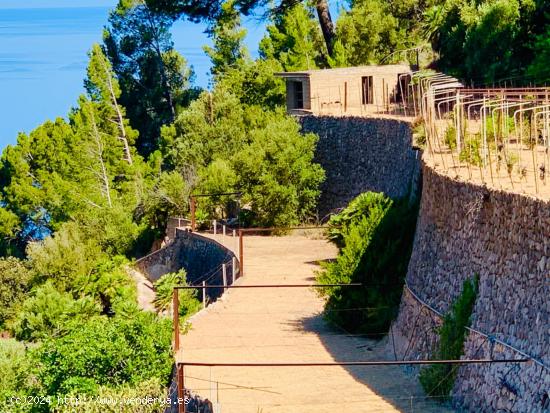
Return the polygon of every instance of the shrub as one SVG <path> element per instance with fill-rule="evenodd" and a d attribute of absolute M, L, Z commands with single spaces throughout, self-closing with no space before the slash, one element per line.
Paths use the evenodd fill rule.
<path fill-rule="evenodd" d="M 418 146 L 424 148 L 427 142 L 426 132 L 426 128 L 422 119 L 419 120 L 413 124 L 413 142 Z"/>
<path fill-rule="evenodd" d="M 70 330 L 71 324 L 79 323 L 92 316 L 99 314 L 100 309 L 98 304 L 93 301 L 90 297 L 86 297 L 75 300 L 71 294 L 56 290 L 51 282 L 47 282 L 33 291 L 33 295 L 24 302 L 21 307 L 21 311 L 11 324 L 10 328 L 15 335 L 17 339 L 34 341 L 50 337 L 60 336 L 66 333 Z"/>
<path fill-rule="evenodd" d="M 137 288 L 135 283 L 130 277 L 125 269 L 128 262 L 126 258 L 121 256 L 116 256 L 111 259 L 104 259 L 98 262 L 95 267 L 89 275 L 85 277 L 80 277 L 74 281 L 73 292 L 79 294 L 85 294 L 92 297 L 101 304 L 103 314 L 113 314 L 116 304 L 122 302 L 133 303 L 137 303 Z"/>
<path fill-rule="evenodd" d="M 179 285 L 181 286 L 186 285 L 186 273 L 184 269 L 182 269 L 175 273 L 164 274 L 155 284 L 156 297 L 154 303 L 154 304 L 158 311 L 166 311 L 170 310 L 172 303 L 174 287 Z M 183 289 L 179 291 L 179 313 L 182 321 L 198 311 L 200 308 L 201 304 L 197 298 L 197 290 Z"/>
<path fill-rule="evenodd" d="M 118 316 L 110 319 L 102 316 L 94 317 L 87 321 L 74 326 L 74 329 L 64 336 L 46 339 L 39 348 L 33 351 L 33 358 L 38 366 L 38 376 L 47 393 L 52 396 L 76 393 L 98 394 L 101 386 L 119 386 L 125 384 L 134 385 L 145 380 L 156 378 L 162 383 L 167 383 L 170 375 L 172 362 L 171 349 L 172 334 L 170 320 L 160 319 L 153 313 L 138 311 L 129 318 Z"/>
<path fill-rule="evenodd" d="M 456 127 L 454 126 L 448 126 L 445 131 L 444 136 L 444 143 L 452 150 L 456 149 L 457 145 L 456 134 Z"/>
<path fill-rule="evenodd" d="M 325 264 L 324 269 L 318 275 L 318 282 L 323 283 L 346 283 L 355 282 L 362 283 L 363 287 L 347 288 L 330 288 L 323 292 L 327 297 L 326 310 L 326 318 L 331 322 L 349 331 L 355 331 L 370 334 L 385 332 L 396 315 L 413 243 L 417 212 L 416 205 L 409 206 L 406 200 L 392 201 L 384 197 L 373 197 L 367 212 L 347 226 L 344 225 L 343 238 L 343 246 L 335 262 Z"/>
<path fill-rule="evenodd" d="M 470 324 L 470 320 L 477 293 L 478 283 L 478 276 L 476 275 L 473 280 L 465 280 L 463 284 L 463 288 L 461 293 L 454 303 L 450 311 L 444 318 L 443 323 L 438 331 L 440 338 L 439 343 L 435 352 L 433 358 L 437 360 L 447 360 L 458 359 L 463 355 L 464 342 L 467 330 L 466 329 Z M 455 381 L 457 370 L 457 365 L 446 364 L 430 365 L 421 371 L 419 379 L 424 389 L 429 396 L 449 396 Z"/>
<path fill-rule="evenodd" d="M 47 238 L 43 241 L 29 244 L 27 251 L 29 262 L 41 280 L 52 280 L 58 289 L 67 290 L 71 288 L 75 279 L 88 276 L 92 272 L 98 261 L 105 258 L 105 255 L 94 241 L 86 238 L 78 226 L 74 222 L 64 224 L 53 236 Z"/>
<path fill-rule="evenodd" d="M 29 290 L 32 277 L 31 272 L 22 261 L 13 258 L 0 259 L 0 331 L 5 328 L 6 321 L 14 317 L 18 308 L 24 300 L 26 295 Z"/>
<path fill-rule="evenodd" d="M 507 173 L 510 174 L 514 171 L 513 170 L 514 166 L 519 163 L 519 156 L 515 153 L 509 152 L 506 156 L 506 165 Z"/>
<path fill-rule="evenodd" d="M 482 142 L 480 134 L 477 134 L 472 137 L 466 138 L 463 147 L 459 156 L 459 161 L 464 161 L 477 166 L 481 166 L 483 162 L 482 159 Z"/>
<path fill-rule="evenodd" d="M 331 241 L 341 249 L 345 246 L 345 239 L 344 234 L 349 230 L 350 226 L 357 224 L 364 216 L 371 216 L 374 222 L 385 210 L 391 206 L 392 201 L 381 193 L 368 192 L 359 195 L 349 203 L 347 207 L 338 214 L 331 217 L 328 223 L 327 236 Z"/>
<path fill-rule="evenodd" d="M 0 412 L 21 413 L 30 411 L 31 406 L 20 403 L 10 403 L 10 397 L 23 397 L 31 395 L 30 391 L 33 386 L 31 370 L 32 370 L 32 364 L 26 354 L 26 345 L 11 339 L 9 340 L 0 340 Z"/>
<path fill-rule="evenodd" d="M 96 391 L 97 399 L 91 399 L 87 402 L 76 406 L 79 413 L 164 413 L 166 406 L 158 401 L 167 399 L 167 392 L 160 379 L 150 379 L 134 385 L 124 385 L 113 388 L 108 386 L 99 386 Z M 51 413 L 73 413 L 76 407 L 68 404 L 60 404 L 52 406 Z M 148 398 L 152 399 L 152 403 L 143 404 L 137 403 L 125 403 L 133 399 L 146 399 Z M 69 396 L 79 397 L 83 394 L 73 391 Z"/>

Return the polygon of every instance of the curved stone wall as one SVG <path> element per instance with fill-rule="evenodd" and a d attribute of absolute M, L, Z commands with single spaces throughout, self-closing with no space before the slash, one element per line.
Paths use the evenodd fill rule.
<path fill-rule="evenodd" d="M 150 281 L 155 282 L 163 275 L 171 272 L 175 272 L 183 268 L 187 273 L 187 284 L 198 284 L 206 280 L 209 285 L 223 285 L 222 263 L 226 263 L 226 275 L 228 284 L 233 284 L 234 276 L 232 268 L 232 261 L 235 256 L 233 252 L 219 243 L 209 238 L 184 230 L 176 229 L 174 239 L 165 247 L 137 261 L 136 266 Z M 208 294 L 211 298 L 215 298 L 222 294 L 222 290 L 208 289 Z"/>
<path fill-rule="evenodd" d="M 410 289 L 404 292 L 399 316 L 393 327 L 398 337 L 398 353 L 405 358 L 428 358 L 438 339 L 434 328 L 442 322 L 436 312 L 445 313 L 459 294 L 464 280 L 479 274 L 479 291 L 472 318 L 472 327 L 476 332 L 470 332 L 465 345 L 465 357 L 524 358 L 518 350 L 538 360 L 523 364 L 472 365 L 460 367 L 454 391 L 454 400 L 457 405 L 470 411 L 550 412 L 550 369 L 543 366 L 550 366 L 550 202 L 457 181 L 439 173 L 427 165 L 423 165 L 423 183 L 422 198 L 413 251 L 407 275 L 407 283 Z"/>
<path fill-rule="evenodd" d="M 379 119 L 356 117 L 303 116 L 299 118 L 303 132 L 312 132 L 320 135 L 315 154 L 315 160 L 325 169 L 326 179 L 321 188 L 322 192 L 319 204 L 319 216 L 323 217 L 330 212 L 346 206 L 356 196 L 366 191 L 382 192 L 393 198 L 406 197 L 412 188 L 416 188 L 415 182 L 419 171 L 418 152 L 412 149 L 412 131 L 408 122 L 386 118 Z"/>

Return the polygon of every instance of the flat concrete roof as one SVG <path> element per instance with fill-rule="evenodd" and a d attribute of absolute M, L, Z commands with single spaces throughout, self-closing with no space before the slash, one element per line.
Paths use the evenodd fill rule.
<path fill-rule="evenodd" d="M 397 72 L 400 71 L 411 71 L 410 66 L 405 64 L 394 64 L 390 65 L 369 65 L 339 68 L 325 69 L 319 69 L 302 71 L 288 72 L 278 72 L 273 75 L 280 77 L 307 77 L 313 74 L 322 72 L 325 73 L 330 73 L 340 75 L 351 75 L 364 73 L 374 70 L 379 71 L 384 68 Z"/>

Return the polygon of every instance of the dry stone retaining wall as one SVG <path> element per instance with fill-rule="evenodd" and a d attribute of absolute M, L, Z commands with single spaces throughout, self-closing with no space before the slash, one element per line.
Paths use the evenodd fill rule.
<path fill-rule="evenodd" d="M 393 198 L 408 196 L 411 187 L 415 188 L 415 179 L 419 172 L 419 164 L 416 151 L 412 149 L 412 131 L 408 122 L 392 119 L 381 119 L 354 117 L 304 116 L 299 118 L 303 132 L 312 132 L 320 135 L 315 154 L 315 160 L 325 169 L 326 179 L 321 188 L 322 192 L 319 204 L 319 214 L 321 218 L 330 212 L 346 206 L 356 196 L 366 191 L 382 192 Z"/>
<path fill-rule="evenodd" d="M 472 329 L 488 334 L 490 338 L 471 332 L 465 344 L 465 357 L 523 358 L 522 355 L 496 342 L 493 338 L 513 346 L 538 360 L 546 366 L 550 364 L 550 202 L 456 181 L 424 164 L 422 199 L 414 246 L 407 276 L 407 283 L 418 299 L 408 292 L 404 292 L 399 315 L 393 327 L 398 337 L 398 354 L 411 358 L 429 357 L 438 337 L 433 327 L 440 324 L 439 316 L 421 304 L 420 300 L 441 313 L 446 312 L 459 294 L 464 280 L 478 274 L 480 278 L 478 295 L 472 317 Z M 466 366 L 460 367 L 453 394 L 455 403 L 460 407 L 473 412 L 509 411 L 514 412 L 549 412 L 550 371 L 535 362 L 525 364 L 507 365 L 501 364 Z"/>
<path fill-rule="evenodd" d="M 199 284 L 205 280 L 211 285 L 223 285 L 223 275 L 221 269 L 221 264 L 226 263 L 226 275 L 228 284 L 233 284 L 234 276 L 232 269 L 232 260 L 235 256 L 234 253 L 216 241 L 185 230 L 177 229 L 175 238 L 163 248 L 137 261 L 136 266 L 150 281 L 154 282 L 167 273 L 175 272 L 183 268 L 187 273 L 187 284 Z M 212 298 L 216 298 L 222 293 L 221 289 L 208 289 L 208 295 Z"/>

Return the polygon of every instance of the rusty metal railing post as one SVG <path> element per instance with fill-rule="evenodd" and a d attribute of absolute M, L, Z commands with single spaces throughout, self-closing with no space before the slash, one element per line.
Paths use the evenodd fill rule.
<path fill-rule="evenodd" d="M 243 233 L 242 229 L 239 229 L 239 277 L 243 277 L 244 275 L 244 258 L 243 243 L 244 245 L 243 238 Z"/>
<path fill-rule="evenodd" d="M 180 346 L 180 342 L 179 319 L 179 290 L 176 288 L 174 288 L 173 293 L 173 320 L 174 342 L 174 353 L 178 353 Z"/>
<path fill-rule="evenodd" d="M 177 364 L 177 383 L 178 413 L 186 413 L 185 393 L 184 388 L 184 364 Z"/>
<path fill-rule="evenodd" d="M 195 196 L 191 196 L 190 208 L 191 216 L 191 231 L 194 232 L 195 232 L 196 228 L 196 198 Z"/>

